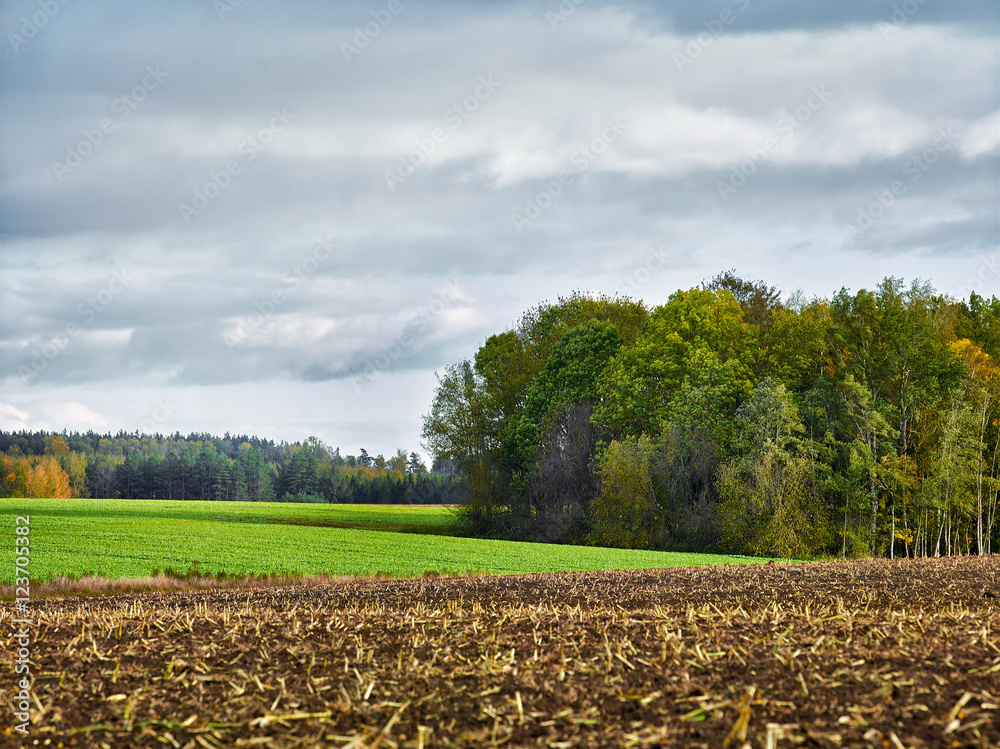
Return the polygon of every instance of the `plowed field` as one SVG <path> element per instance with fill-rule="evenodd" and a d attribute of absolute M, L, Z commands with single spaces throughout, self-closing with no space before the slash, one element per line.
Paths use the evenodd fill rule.
<path fill-rule="evenodd" d="M 514 747 L 668 746 L 687 747 L 1000 747 L 1000 557 L 958 559 L 778 564 L 642 571 L 378 581 L 264 591 L 216 591 L 32 602 L 34 696 L 31 735 L 25 740 L 13 731 L 11 708 L 15 645 L 8 629 L 0 659 L 6 707 L 0 744 L 96 747 L 344 746 L 369 747 L 509 746 Z"/>

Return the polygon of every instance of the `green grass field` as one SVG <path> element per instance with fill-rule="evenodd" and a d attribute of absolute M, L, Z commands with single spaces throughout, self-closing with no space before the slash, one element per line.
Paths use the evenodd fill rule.
<path fill-rule="evenodd" d="M 497 574 L 590 570 L 635 569 L 767 561 L 742 557 L 627 550 L 473 539 L 446 535 L 455 532 L 453 509 L 440 507 L 424 507 L 173 501 L 58 499 L 0 499 L 0 519 L 11 555 L 0 567 L 0 585 L 14 583 L 15 516 L 30 515 L 30 578 L 43 581 L 58 576 L 92 574 L 110 578 L 147 577 L 155 570 L 187 571 L 196 561 L 203 574 L 255 575 L 280 573 L 415 576 L 431 571 L 460 573 L 473 570 Z"/>

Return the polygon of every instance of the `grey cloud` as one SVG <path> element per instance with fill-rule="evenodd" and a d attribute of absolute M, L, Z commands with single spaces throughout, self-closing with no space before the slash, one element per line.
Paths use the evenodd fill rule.
<path fill-rule="evenodd" d="M 958 289 L 998 239 L 998 155 L 987 117 L 1000 110 L 996 4 L 919 1 L 901 29 L 885 39 L 878 27 L 902 2 L 774 2 L 584 3 L 553 25 L 560 2 L 452 3 L 405 1 L 401 12 L 348 61 L 342 49 L 385 3 L 244 3 L 220 19 L 211 3 L 70 3 L 16 53 L 7 36 L 38 3 L 0 5 L 0 324 L 0 373 L 9 407 L 37 422 L 72 401 L 112 422 L 118 412 L 98 395 L 104 387 L 137 404 L 150 387 L 208 404 L 204 419 L 221 424 L 251 388 L 338 388 L 367 405 L 368 428 L 340 415 L 329 420 L 376 439 L 414 427 L 428 403 L 414 401 L 399 427 L 400 402 L 430 394 L 433 371 L 473 353 L 486 336 L 512 323 L 523 309 L 579 288 L 633 294 L 654 303 L 731 265 L 813 295 L 872 283 L 875 266 Z M 948 151 L 862 236 L 848 240 L 843 228 L 931 142 L 935 128 L 948 125 L 975 130 L 981 143 L 963 156 Z M 790 111 L 823 84 L 836 95 L 724 200 L 718 188 Z M 150 65 L 168 74 L 61 181 L 52 169 L 104 119 L 121 116 L 120 99 L 142 82 Z M 672 57 L 726 9 L 735 17 L 689 67 L 679 72 Z M 573 159 L 574 149 L 593 143 L 608 117 L 620 117 L 630 128 L 583 169 Z M 137 280 L 92 317 L 79 309 L 122 267 Z M 71 322 L 82 331 L 25 381 L 18 371 Z M 471 95 L 484 75 L 502 84 L 453 128 L 445 112 Z M 466 296 L 425 325 L 417 321 L 447 280 L 456 280 Z M 242 144 L 270 124 L 275 108 L 296 117 L 250 160 Z M 339 246 L 301 276 L 294 275 L 324 236 Z M 422 162 L 392 190 L 385 178 L 404 158 Z M 543 211 L 520 231 L 510 217 L 544 201 Z M 655 249 L 665 258 L 646 282 L 634 279 Z M 355 394 L 351 380 L 378 360 L 377 377 Z M 421 387 L 388 407 L 385 394 L 412 380 Z M 216 194 L 186 220 L 178 205 L 195 203 L 196 192 Z M 540 198 L 563 169 L 573 177 L 555 197 Z M 425 159 L 413 155 L 437 128 L 446 132 Z M 299 429 L 318 416 L 286 418 Z M 282 422 L 279 408 L 262 425 Z M 263 314 L 275 291 L 282 301 Z M 233 160 L 240 173 L 221 176 Z"/>

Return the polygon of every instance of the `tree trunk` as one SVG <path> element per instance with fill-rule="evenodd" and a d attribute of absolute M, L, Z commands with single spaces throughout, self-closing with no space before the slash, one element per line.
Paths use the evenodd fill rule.
<path fill-rule="evenodd" d="M 894 559 L 895 528 L 895 510 L 893 505 L 892 512 L 892 518 L 890 540 L 890 559 Z"/>

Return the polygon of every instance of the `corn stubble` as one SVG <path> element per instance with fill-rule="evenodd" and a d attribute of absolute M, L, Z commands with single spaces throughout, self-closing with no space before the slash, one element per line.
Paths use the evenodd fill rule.
<path fill-rule="evenodd" d="M 941 560 L 869 561 L 589 573 L 349 582 L 269 590 L 219 590 L 36 601 L 33 737 L 51 746 L 212 748 L 226 746 L 452 747 L 457 746 L 564 747 L 619 746 L 747 747 L 995 747 L 1000 745 L 1000 558 L 990 557 Z M 8 686 L 13 681 L 13 644 L 9 633 L 0 659 Z M 2 731 L 13 745 L 17 734 L 6 724 Z"/>

